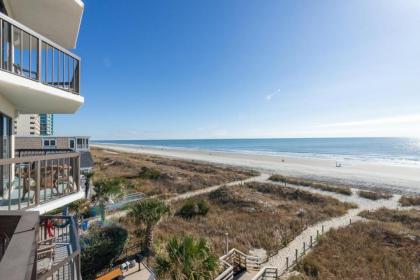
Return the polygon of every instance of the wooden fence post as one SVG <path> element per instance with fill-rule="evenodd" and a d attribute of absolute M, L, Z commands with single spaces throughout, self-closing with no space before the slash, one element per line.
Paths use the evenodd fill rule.
<path fill-rule="evenodd" d="M 322 236 L 324 233 L 324 225 L 322 225 Z"/>
<path fill-rule="evenodd" d="M 304 241 L 303 243 L 303 256 L 305 254 L 306 250 L 306 245 Z"/>
<path fill-rule="evenodd" d="M 298 256 L 298 249 L 295 249 L 295 261 L 297 264 Z"/>
<path fill-rule="evenodd" d="M 286 257 L 286 270 L 288 270 L 289 266 L 289 259 L 290 258 Z"/>
<path fill-rule="evenodd" d="M 313 243 L 313 238 L 311 234 L 310 239 L 310 246 L 312 249 Z"/>

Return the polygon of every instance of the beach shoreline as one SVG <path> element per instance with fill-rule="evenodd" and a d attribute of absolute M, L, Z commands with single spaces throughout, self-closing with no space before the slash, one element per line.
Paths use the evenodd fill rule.
<path fill-rule="evenodd" d="M 202 162 L 251 168 L 261 172 L 272 174 L 276 173 L 287 176 L 291 176 L 323 181 L 339 184 L 347 185 L 358 188 L 386 190 L 394 193 L 405 194 L 409 194 L 420 193 L 420 168 L 411 166 L 389 165 L 373 162 L 368 162 L 353 160 L 343 160 L 339 162 L 339 167 L 337 167 L 337 161 L 333 159 L 325 159 L 305 157 L 295 157 L 288 155 L 268 155 L 246 153 L 232 152 L 211 151 L 190 149 L 157 147 L 117 144 L 103 144 L 95 143 L 90 146 L 120 152 L 145 154 L 178 159 L 198 161 Z"/>

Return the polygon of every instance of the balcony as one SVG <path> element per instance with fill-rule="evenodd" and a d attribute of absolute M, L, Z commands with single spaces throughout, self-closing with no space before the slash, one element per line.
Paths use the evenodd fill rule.
<path fill-rule="evenodd" d="M 80 268 L 80 249 L 78 231 L 74 218 L 69 216 L 41 216 L 36 212 L 6 211 L 0 211 L 0 239 L 1 243 L 5 245 L 3 251 L 0 251 L 0 274 L 2 278 L 10 280 L 22 280 L 73 279 L 77 280 L 81 279 Z"/>
<path fill-rule="evenodd" d="M 0 93 L 13 104 L 20 113 L 73 113 L 83 104 L 84 100 L 80 95 L 80 58 L 66 49 L 58 45 L 29 28 L 10 18 L 0 12 L 0 71 Z"/>
<path fill-rule="evenodd" d="M 68 204 L 84 197 L 84 193 L 80 188 L 80 153 L 69 152 L 67 153 L 30 156 L 0 160 L 0 210 L 20 210 L 29 209 L 38 211 L 42 214 Z"/>

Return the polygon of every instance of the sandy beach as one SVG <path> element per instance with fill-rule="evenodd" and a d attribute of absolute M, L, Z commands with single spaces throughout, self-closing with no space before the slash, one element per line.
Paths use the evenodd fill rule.
<path fill-rule="evenodd" d="M 420 193 L 420 168 L 416 167 L 386 165 L 378 163 L 350 160 L 340 161 L 341 167 L 336 167 L 336 160 L 274 155 L 264 155 L 237 153 L 220 152 L 197 150 L 166 148 L 159 148 L 129 145 L 101 144 L 95 144 L 91 146 L 119 152 L 139 153 L 181 159 L 207 162 L 252 168 L 267 173 L 276 173 L 288 176 L 294 176 L 320 180 L 349 185 L 362 188 L 385 189 L 397 193 Z"/>

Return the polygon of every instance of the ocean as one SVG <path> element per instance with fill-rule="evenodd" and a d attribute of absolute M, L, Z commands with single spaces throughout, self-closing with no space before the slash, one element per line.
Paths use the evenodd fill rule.
<path fill-rule="evenodd" d="M 326 158 L 338 160 L 355 160 L 380 162 L 386 164 L 412 166 L 420 167 L 420 139 L 416 138 L 280 138 L 276 139 L 207 139 L 185 140 L 109 140 L 93 141 L 94 143 L 126 145 L 133 146 L 148 146 L 160 148 L 172 148 L 191 149 L 211 151 L 232 152 L 261 154 L 282 155 L 316 158 Z"/>

